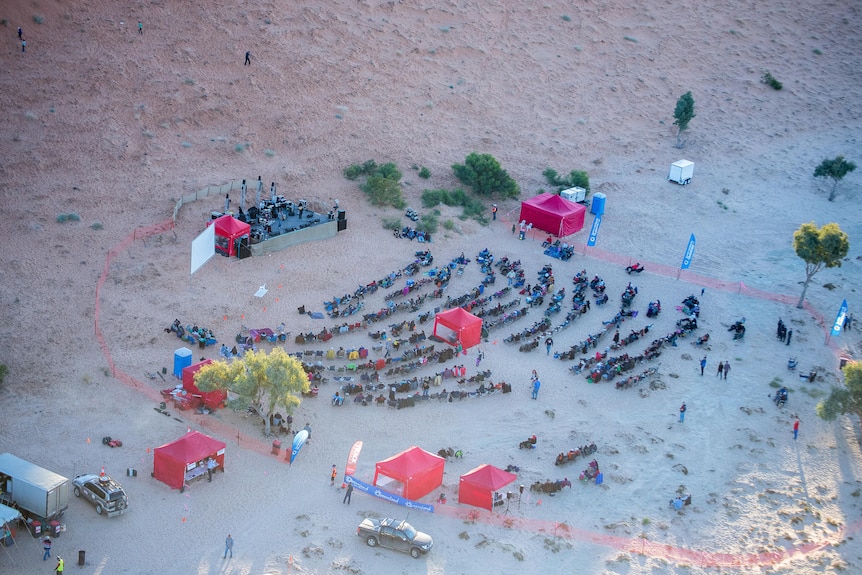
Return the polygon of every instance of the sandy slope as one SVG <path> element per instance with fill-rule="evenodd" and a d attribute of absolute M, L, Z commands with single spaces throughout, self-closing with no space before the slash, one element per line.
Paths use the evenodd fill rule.
<path fill-rule="evenodd" d="M 86 548 L 89 572 L 371 573 L 384 567 L 410 573 L 418 567 L 410 557 L 367 549 L 351 535 L 363 513 L 399 513 L 390 506 L 357 495 L 348 513 L 326 481 L 331 463 L 341 466 L 354 439 L 365 440 L 359 475 L 370 480 L 375 462 L 415 443 L 432 451 L 452 444 L 467 456 L 447 466 L 444 489 L 453 501 L 459 475 L 481 463 L 521 466 L 521 484 L 580 471 L 553 467 L 554 454 L 592 439 L 607 477 L 603 487 L 577 484 L 556 498 L 524 497 L 509 527 L 483 514 L 472 524 L 453 512 L 410 518 L 437 539 L 434 552 L 419 564 L 430 573 L 575 571 L 588 573 L 707 572 L 709 565 L 771 561 L 771 552 L 834 540 L 844 543 L 743 572 L 818 573 L 859 561 L 860 549 L 841 529 L 858 519 L 859 446 L 853 421 L 824 424 L 813 413 L 817 395 L 838 381 L 836 353 L 860 354 L 858 329 L 822 346 L 825 334 L 808 313 L 777 302 L 740 295 L 741 285 L 779 294 L 798 295 L 803 269 L 789 242 L 803 221 L 836 222 L 851 236 L 851 253 L 840 269 L 821 272 L 808 292 L 812 309 L 830 322 L 842 298 L 858 311 L 859 176 L 848 176 L 835 203 L 810 173 L 821 158 L 842 154 L 859 162 L 859 28 L 856 5 L 801 6 L 789 1 L 711 3 L 521 3 L 309 2 L 252 4 L 153 2 L 124 7 L 106 2 L 36 4 L 14 0 L 0 8 L 4 26 L 0 184 L 6 214 L 0 258 L 2 361 L 10 367 L 0 409 L 0 450 L 14 452 L 69 476 L 105 465 L 116 475 L 133 466 L 142 474 L 126 480 L 134 511 L 108 521 L 74 500 L 55 549 L 69 558 Z M 638 260 L 669 275 L 642 274 L 636 308 L 659 297 L 666 307 L 650 333 L 665 335 L 679 315 L 672 306 L 703 286 L 674 276 L 690 232 L 699 238 L 692 272 L 738 289 L 706 289 L 702 331 L 713 334 L 706 377 L 697 376 L 698 353 L 687 341 L 662 355 L 658 385 L 618 392 L 612 385 L 589 385 L 537 351 L 525 356 L 501 341 L 482 345 L 494 379 L 513 382 L 515 394 L 399 411 L 354 405 L 337 412 L 322 401 L 304 403 L 296 417 L 313 424 L 315 441 L 292 468 L 258 451 L 265 440 L 255 422 L 230 412 L 179 421 L 154 413 L 150 397 L 161 385 L 142 376 L 169 365 L 177 342 L 161 330 L 174 319 L 211 325 L 223 341 L 243 327 L 287 323 L 294 334 L 334 324 L 296 315 L 297 305 L 321 310 L 323 301 L 407 264 L 418 245 L 394 240 L 378 221 L 396 212 L 373 209 L 340 173 L 345 166 L 371 158 L 396 162 L 405 173 L 405 194 L 417 208 L 422 188 L 457 186 L 449 167 L 473 150 L 494 154 L 529 195 L 544 186 L 542 169 L 588 169 L 594 189 L 609 196 L 598 247 L 614 257 L 552 261 L 561 286 L 579 269 L 604 276 L 615 299 L 629 279 L 617 263 Z M 178 197 L 205 187 L 260 174 L 296 199 L 339 200 L 349 213 L 349 231 L 331 240 L 241 262 L 217 258 L 189 280 L 188 244 L 220 202 L 214 199 L 183 208 L 174 231 L 135 243 L 112 260 L 100 302 L 101 325 L 117 368 L 140 381 L 136 391 L 105 375 L 108 362 L 94 339 L 95 285 L 110 252 L 131 230 L 165 221 Z M 188 428 L 214 429 L 229 445 L 228 472 L 181 495 L 151 480 L 148 449 L 176 438 Z M 432 251 L 440 261 L 484 248 L 523 260 L 531 278 L 546 261 L 536 241 L 516 242 L 504 220 L 484 229 L 443 209 L 457 230 L 436 236 Z M 45 572 L 37 542 L 23 540 L 0 559 L 3 572 Z M 561 350 L 599 330 L 613 309 L 596 309 L 554 338 Z M 698 111 L 681 151 L 674 148 L 673 105 L 690 89 Z M 665 182 L 667 166 L 682 157 L 696 161 L 695 179 L 686 189 Z M 791 352 L 822 375 L 807 391 L 784 366 Z M 788 409 L 778 410 L 765 398 L 778 376 L 794 389 Z M 666 501 L 681 484 L 696 497 L 682 515 L 667 511 Z M 742 315 L 750 327 L 744 344 L 730 341 L 725 327 Z M 790 349 L 772 337 L 778 316 L 795 330 Z M 450 289 L 457 296 L 480 281 L 473 264 Z M 527 379 L 535 367 L 544 381 L 539 402 L 529 402 Z M 223 563 L 220 546 L 227 531 L 236 538 L 235 559 Z M 528 453 L 514 449 L 531 432 L 541 436 L 541 449 Z M 779 93 L 758 82 L 766 69 L 786 85 Z M 718 359 L 734 366 L 726 384 L 713 377 Z M 122 450 L 108 450 L 97 441 L 105 435 L 123 438 Z M 797 415 L 803 421 L 800 441 L 793 443 L 789 426 Z M 338 346 L 368 344 L 359 334 L 338 339 Z M 690 406 L 686 424 L 675 424 L 680 401 Z M 410 167 L 428 165 L 433 178 L 423 182 Z M 29 43 L 23 55 L 14 33 L 20 24 Z M 569 537 L 555 537 L 548 525 L 566 523 Z M 57 223 L 57 215 L 75 212 L 80 222 Z M 265 282 L 271 291 L 263 301 L 251 295 Z M 663 545 L 722 555 L 686 555 Z M 382 306 L 382 293 L 366 301 L 371 310 Z M 245 50 L 252 51 L 252 66 L 241 66 Z M 646 325 L 643 315 L 623 328 Z"/>

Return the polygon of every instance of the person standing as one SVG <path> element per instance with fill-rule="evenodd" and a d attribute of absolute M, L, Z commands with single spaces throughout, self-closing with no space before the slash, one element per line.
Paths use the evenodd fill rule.
<path fill-rule="evenodd" d="M 613 337 L 613 343 L 615 344 L 619 344 L 620 338 L 619 330 L 617 329 Z"/>
<path fill-rule="evenodd" d="M 26 52 L 26 40 L 22 39 L 22 52 Z"/>
<path fill-rule="evenodd" d="M 23 32 L 21 27 L 18 27 L 17 31 L 19 39 L 19 40 L 23 40 L 23 36 L 22 38 Z"/>
<path fill-rule="evenodd" d="M 223 559 L 227 558 L 229 553 L 232 559 L 232 549 L 234 542 L 230 534 L 228 534 L 225 541 L 225 549 Z"/>
<path fill-rule="evenodd" d="M 498 209 L 496 204 L 492 204 L 491 213 L 492 211 L 492 220 L 495 221 L 496 221 L 497 217 L 497 209 Z"/>
<path fill-rule="evenodd" d="M 50 557 L 52 545 L 52 542 L 49 536 L 47 536 L 42 540 L 44 552 L 43 557 L 43 561 L 46 561 Z"/>
<path fill-rule="evenodd" d="M 334 486 L 335 480 L 337 476 L 337 467 L 334 463 L 332 466 L 330 478 L 331 480 L 331 485 Z"/>
<path fill-rule="evenodd" d="M 793 330 L 791 329 L 789 330 L 788 330 L 786 338 L 786 345 L 789 346 L 790 344 L 793 332 Z"/>
<path fill-rule="evenodd" d="M 57 575 L 61 575 L 64 571 L 64 560 L 60 557 L 58 555 L 58 562 L 55 568 L 55 572 Z"/>
<path fill-rule="evenodd" d="M 139 34 L 143 35 L 143 25 L 141 21 L 139 21 L 138 24 L 138 28 Z"/>
<path fill-rule="evenodd" d="M 479 367 L 480 363 L 484 359 L 484 355 L 483 351 L 479 350 L 477 356 L 476 363 L 476 367 Z"/>
<path fill-rule="evenodd" d="M 532 399 L 536 400 L 538 396 L 539 391 L 541 384 L 540 380 L 536 377 L 533 381 L 532 390 L 532 396 L 531 394 Z"/>
<path fill-rule="evenodd" d="M 721 380 L 723 373 L 723 364 L 720 360 L 718 363 L 717 374 L 717 375 Z"/>
<path fill-rule="evenodd" d="M 516 225 L 514 222 L 512 225 L 512 234 L 514 235 L 516 231 Z"/>
<path fill-rule="evenodd" d="M 679 421 L 680 423 L 684 422 L 685 414 L 687 410 L 687 408 L 685 403 L 684 401 L 679 409 L 680 416 L 679 414 Z"/>
<path fill-rule="evenodd" d="M 704 375 L 704 371 L 707 363 L 707 359 L 705 355 L 700 362 L 701 374 L 702 377 Z"/>
<path fill-rule="evenodd" d="M 797 419 L 796 419 L 793 426 L 793 436 L 794 440 L 797 440 L 800 423 L 801 422 Z"/>
<path fill-rule="evenodd" d="M 213 470 L 217 467 L 217 463 L 212 457 L 208 458 L 206 465 L 208 477 L 208 482 L 212 481 Z"/>
<path fill-rule="evenodd" d="M 423 397 L 429 397 L 429 393 L 430 387 L 428 381 L 424 381 L 422 385 L 422 393 Z"/>
<path fill-rule="evenodd" d="M 843 324 L 843 330 L 846 331 L 852 328 L 852 315 L 848 313 L 845 317 Z"/>
<path fill-rule="evenodd" d="M 545 342 L 547 353 L 546 355 L 549 356 L 554 343 L 553 339 L 550 337 L 548 337 Z"/>
<path fill-rule="evenodd" d="M 726 380 L 731 368 L 730 367 L 729 361 L 725 361 L 724 364 L 724 372 L 723 379 Z"/>
<path fill-rule="evenodd" d="M 346 492 L 343 499 L 343 504 L 345 503 L 349 505 L 350 505 L 351 498 L 352 494 L 354 488 L 352 483 L 348 483 L 348 485 L 346 489 Z"/>
<path fill-rule="evenodd" d="M 249 65 L 251 64 L 250 57 L 250 51 L 246 51 L 244 65 Z"/>

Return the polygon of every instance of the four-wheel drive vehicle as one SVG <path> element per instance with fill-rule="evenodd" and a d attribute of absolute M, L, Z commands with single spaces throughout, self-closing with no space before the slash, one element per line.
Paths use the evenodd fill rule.
<path fill-rule="evenodd" d="M 97 514 L 107 513 L 109 518 L 124 513 L 128 508 L 128 498 L 122 486 L 108 475 L 84 474 L 75 477 L 73 481 L 73 492 L 76 497 L 83 496 L 95 506 Z"/>
<path fill-rule="evenodd" d="M 357 528 L 357 535 L 365 540 L 366 544 L 372 547 L 380 546 L 394 549 L 410 554 L 413 558 L 418 558 L 429 551 L 433 545 L 433 541 L 430 535 L 418 531 L 404 520 L 398 520 L 390 518 L 381 519 L 365 518 Z"/>

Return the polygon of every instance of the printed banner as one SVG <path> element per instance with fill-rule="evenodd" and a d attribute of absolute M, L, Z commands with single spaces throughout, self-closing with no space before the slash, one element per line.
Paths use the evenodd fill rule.
<path fill-rule="evenodd" d="M 688 269 L 690 265 L 695 249 L 696 240 L 693 232 L 690 237 L 680 269 Z"/>
<path fill-rule="evenodd" d="M 351 475 L 345 477 L 345 482 L 353 485 L 355 489 L 378 498 L 409 508 L 427 512 L 434 513 L 434 506 L 406 499 L 400 496 L 383 490 L 375 486 L 365 483 Z"/>
<path fill-rule="evenodd" d="M 346 487 L 346 476 L 352 476 L 355 472 L 359 456 L 363 446 L 363 441 L 356 441 L 351 448 L 348 455 L 345 471 L 345 479 L 342 484 L 342 488 Z"/>
<path fill-rule="evenodd" d="M 847 313 L 848 309 L 848 305 L 845 298 L 842 303 L 832 328 L 831 335 L 835 336 L 839 335 L 843 328 L 843 324 L 845 320 Z"/>
<path fill-rule="evenodd" d="M 591 246 L 595 246 L 597 237 L 602 220 L 601 215 L 596 215 L 591 229 L 587 245 L 593 247 Z"/>

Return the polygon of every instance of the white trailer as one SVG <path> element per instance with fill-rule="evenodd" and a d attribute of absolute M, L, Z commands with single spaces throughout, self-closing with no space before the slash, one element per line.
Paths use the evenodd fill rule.
<path fill-rule="evenodd" d="M 681 185 L 685 185 L 690 183 L 693 174 L 694 166 L 693 162 L 683 159 L 672 164 L 668 176 L 668 180 L 675 182 Z"/>

